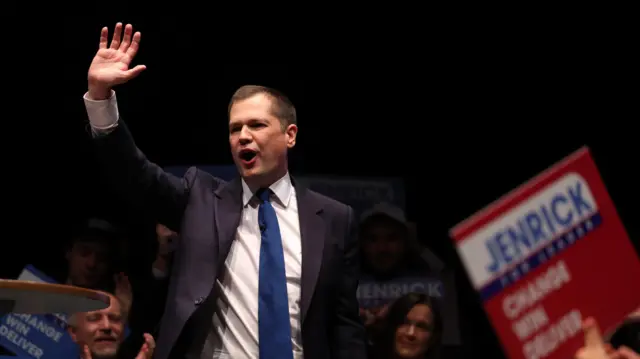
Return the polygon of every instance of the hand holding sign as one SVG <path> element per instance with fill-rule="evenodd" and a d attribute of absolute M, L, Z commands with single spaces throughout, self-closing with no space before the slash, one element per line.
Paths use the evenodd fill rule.
<path fill-rule="evenodd" d="M 582 148 L 456 226 L 451 233 L 471 281 L 483 300 L 483 304 L 509 358 L 518 359 L 565 359 L 574 356 L 583 343 L 580 334 L 583 330 L 584 312 L 595 318 L 600 325 L 607 328 L 621 322 L 640 302 L 640 293 L 629 278 L 640 278 L 640 263 L 591 155 L 587 148 Z M 599 358 L 608 356 L 605 344 L 595 345 L 591 342 L 580 354 L 584 358 Z"/>
<path fill-rule="evenodd" d="M 610 345 L 605 343 L 598 326 L 596 322 L 593 318 L 589 318 L 584 321 L 584 338 L 585 344 L 576 354 L 575 359 L 640 359 L 640 355 L 625 347 L 622 347 L 617 350 L 613 349 Z"/>
<path fill-rule="evenodd" d="M 593 318 L 590 318 L 584 321 L 584 340 L 585 344 L 576 354 L 575 359 L 609 359 L 612 352 L 611 349 L 606 346 L 597 324 Z"/>

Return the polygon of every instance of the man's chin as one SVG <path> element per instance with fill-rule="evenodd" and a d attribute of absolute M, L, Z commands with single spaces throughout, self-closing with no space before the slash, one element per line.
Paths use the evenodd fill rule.
<path fill-rule="evenodd" d="M 245 179 L 249 179 L 256 178 L 260 177 L 260 176 L 262 172 L 256 167 L 252 167 L 254 168 L 241 168 L 240 173 L 241 176 Z"/>
<path fill-rule="evenodd" d="M 118 354 L 116 348 L 111 348 L 107 349 L 101 350 L 91 352 L 92 358 L 93 359 L 116 359 Z"/>

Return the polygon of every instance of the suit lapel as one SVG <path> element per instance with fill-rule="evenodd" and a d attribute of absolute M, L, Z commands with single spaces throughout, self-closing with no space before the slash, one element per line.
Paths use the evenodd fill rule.
<path fill-rule="evenodd" d="M 241 219 L 242 207 L 242 186 L 240 178 L 237 178 L 220 186 L 214 193 L 219 198 L 215 203 L 215 222 L 218 240 L 218 263 L 224 263 L 234 238 Z"/>
<path fill-rule="evenodd" d="M 309 191 L 304 188 L 296 186 L 296 190 L 298 203 L 302 251 L 301 297 L 301 322 L 303 322 L 310 305 L 318 278 L 322 262 L 325 238 L 325 224 L 322 215 L 322 208 L 318 202 Z"/>

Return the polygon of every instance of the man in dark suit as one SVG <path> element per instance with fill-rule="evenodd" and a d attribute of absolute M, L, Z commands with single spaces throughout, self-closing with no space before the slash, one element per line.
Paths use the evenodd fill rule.
<path fill-rule="evenodd" d="M 172 267 L 166 307 L 161 323 L 156 352 L 157 358 L 212 358 L 309 359 L 332 358 L 365 359 L 365 340 L 356 297 L 358 264 L 354 214 L 350 207 L 299 186 L 288 173 L 287 152 L 295 145 L 297 132 L 295 108 L 285 96 L 272 89 L 256 86 L 244 86 L 235 93 L 229 106 L 229 139 L 233 157 L 241 177 L 226 183 L 194 167 L 181 178 L 173 177 L 148 160 L 137 147 L 119 114 L 113 87 L 129 81 L 145 69 L 143 65 L 128 68 L 139 47 L 140 35 L 128 25 L 117 24 L 109 46 L 107 27 L 102 29 L 99 49 L 90 67 L 88 75 L 89 88 L 84 98 L 98 154 L 105 173 L 122 194 L 144 204 L 159 222 L 180 233 L 181 237 Z"/>

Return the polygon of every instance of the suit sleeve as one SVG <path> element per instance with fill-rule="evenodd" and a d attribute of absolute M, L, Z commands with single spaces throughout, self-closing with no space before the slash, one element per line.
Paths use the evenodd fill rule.
<path fill-rule="evenodd" d="M 144 153 L 138 149 L 131 134 L 119 115 L 114 92 L 110 99 L 102 101 L 91 101 L 85 96 L 85 103 L 87 110 L 94 143 L 95 152 L 103 176 L 109 186 L 108 190 L 125 199 L 135 208 L 139 208 L 160 222 L 177 231 L 188 196 L 188 183 L 195 175 L 195 170 L 188 172 L 182 179 L 165 172 L 162 168 L 148 160 Z"/>
<path fill-rule="evenodd" d="M 359 307 L 356 294 L 359 280 L 359 250 L 357 236 L 357 224 L 355 220 L 353 211 L 349 206 L 347 217 L 347 227 L 345 235 L 341 277 L 338 291 L 336 307 L 336 325 L 334 328 L 334 357 L 342 359 L 367 359 L 366 346 L 366 339 L 364 326 L 359 315 Z"/>

